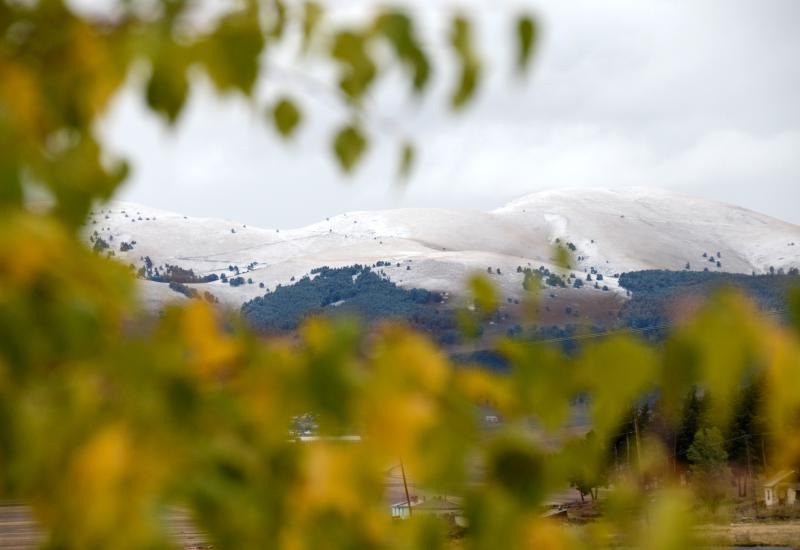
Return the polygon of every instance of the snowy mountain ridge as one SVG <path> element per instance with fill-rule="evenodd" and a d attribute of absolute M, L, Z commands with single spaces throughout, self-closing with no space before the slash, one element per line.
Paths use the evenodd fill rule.
<path fill-rule="evenodd" d="M 594 270 L 603 274 L 611 291 L 618 290 L 612 274 L 645 269 L 696 270 L 761 273 L 800 266 L 800 226 L 739 207 L 665 191 L 641 188 L 617 190 L 563 189 L 530 194 L 492 211 L 441 209 L 405 209 L 349 212 L 297 229 L 263 229 L 215 218 L 194 218 L 130 203 L 114 202 L 95 208 L 87 226 L 88 233 L 104 240 L 117 259 L 140 268 L 146 256 L 157 266 L 168 264 L 192 270 L 198 275 L 230 273 L 229 266 L 236 266 L 247 284 L 235 286 L 219 281 L 197 285 L 199 290 L 208 290 L 225 303 L 235 307 L 279 284 L 289 284 L 319 266 L 387 263 L 379 268 L 393 281 L 402 286 L 459 293 L 469 273 L 492 271 L 492 278 L 504 296 L 513 297 L 522 294 L 522 276 L 517 266 L 554 269 L 553 246 L 556 241 L 575 249 L 571 272 L 582 273 Z M 163 284 L 144 281 L 144 298 L 154 303 L 182 297 Z"/>

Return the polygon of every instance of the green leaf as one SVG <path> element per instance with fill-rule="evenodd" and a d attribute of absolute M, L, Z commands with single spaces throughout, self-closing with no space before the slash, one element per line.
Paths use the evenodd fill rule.
<path fill-rule="evenodd" d="M 359 128 L 354 125 L 348 125 L 337 132 L 333 143 L 334 151 L 340 165 L 345 172 L 351 172 L 366 150 L 368 144 L 367 140 Z"/>
<path fill-rule="evenodd" d="M 800 289 L 795 289 L 790 293 L 789 300 L 790 310 L 791 316 L 795 330 L 800 331 Z"/>
<path fill-rule="evenodd" d="M 272 109 L 272 116 L 275 127 L 283 137 L 290 137 L 302 121 L 302 114 L 293 101 L 286 98 L 281 98 Z"/>
<path fill-rule="evenodd" d="M 529 441 L 520 437 L 502 436 L 490 442 L 486 447 L 486 478 L 489 485 L 496 487 L 523 505 L 532 507 L 540 504 L 546 489 L 545 469 L 546 465 L 544 454 Z"/>
<path fill-rule="evenodd" d="M 228 15 L 221 21 L 214 34 L 197 46 L 197 56 L 220 91 L 238 89 L 249 96 L 259 72 L 259 57 L 265 43 L 255 10 L 251 8 Z"/>
<path fill-rule="evenodd" d="M 572 254 L 567 248 L 558 242 L 553 245 L 552 253 L 553 255 L 553 262 L 561 269 L 569 269 L 572 262 Z"/>
<path fill-rule="evenodd" d="M 517 66 L 518 70 L 522 73 L 526 71 L 530 64 L 534 50 L 538 37 L 538 28 L 534 19 L 531 16 L 525 15 L 518 18 L 516 25 L 517 49 L 518 53 Z"/>
<path fill-rule="evenodd" d="M 331 56 L 341 63 L 342 69 L 339 84 L 340 88 L 351 100 L 358 101 L 370 86 L 377 75 L 377 68 L 367 52 L 367 36 L 351 31 L 342 31 L 335 36 L 331 50 Z"/>
<path fill-rule="evenodd" d="M 272 0 L 273 15 L 274 19 L 269 29 L 268 34 L 271 39 L 276 40 L 280 39 L 283 35 L 285 29 L 287 18 L 285 3 L 281 0 Z"/>
<path fill-rule="evenodd" d="M 153 66 L 151 75 L 146 88 L 146 99 L 150 108 L 162 115 L 171 125 L 175 122 L 187 98 L 189 86 L 186 76 L 186 70 L 181 62 L 176 61 L 175 56 L 164 53 L 158 57 Z"/>
<path fill-rule="evenodd" d="M 557 348 L 536 343 L 507 340 L 499 344 L 498 349 L 511 363 L 511 386 L 518 396 L 518 400 L 525 415 L 535 414 L 542 423 L 543 427 L 553 430 L 562 427 L 569 418 L 570 412 L 570 401 L 574 393 L 575 381 L 572 376 L 567 375 L 569 366 Z"/>
<path fill-rule="evenodd" d="M 430 64 L 419 44 L 414 32 L 412 20 L 406 14 L 399 12 L 381 14 L 376 20 L 374 25 L 375 31 L 387 39 L 399 60 L 401 60 L 411 74 L 413 87 L 416 92 L 421 92 L 429 81 L 430 73 Z"/>
<path fill-rule="evenodd" d="M 313 39 L 314 34 L 320 23 L 324 15 L 324 9 L 319 3 L 312 1 L 307 1 L 304 3 L 303 20 L 303 42 L 302 49 L 304 52 L 308 50 Z"/>
<path fill-rule="evenodd" d="M 56 210 L 61 219 L 72 226 L 76 226 L 84 221 L 93 198 L 108 199 L 121 182 L 127 177 L 129 169 L 127 163 L 115 161 L 112 163 L 102 159 L 103 154 L 99 143 L 86 132 L 76 143 L 44 165 L 41 174 L 46 181 L 58 182 L 49 186 L 56 198 Z"/>
<path fill-rule="evenodd" d="M 480 274 L 476 274 L 469 279 L 468 286 L 472 297 L 478 310 L 484 314 L 488 314 L 492 312 L 496 309 L 498 302 L 498 298 L 494 287 L 487 277 Z"/>
<path fill-rule="evenodd" d="M 0 148 L 0 205 L 13 204 L 21 204 L 23 201 L 23 195 L 22 184 L 20 178 L 19 168 L 14 161 L 14 152 L 9 152 L 4 148 Z"/>
<path fill-rule="evenodd" d="M 451 106 L 455 109 L 459 109 L 465 106 L 474 95 L 481 76 L 481 63 L 472 46 L 472 38 L 471 23 L 464 17 L 458 16 L 453 19 L 450 37 L 450 43 L 461 66 L 460 71 L 460 76 L 455 89 L 451 96 Z"/>
<path fill-rule="evenodd" d="M 634 340 L 621 337 L 612 337 L 592 346 L 587 346 L 578 364 L 574 376 L 578 387 L 592 396 L 592 421 L 593 429 L 600 439 L 605 439 L 614 430 L 632 403 L 650 389 L 659 374 L 659 358 L 652 349 Z"/>
<path fill-rule="evenodd" d="M 416 150 L 414 144 L 410 142 L 405 142 L 402 146 L 398 171 L 398 175 L 402 180 L 406 180 L 410 175 L 414 165 L 416 154 Z"/>
<path fill-rule="evenodd" d="M 459 309 L 456 313 L 456 321 L 459 334 L 464 338 L 468 340 L 473 340 L 479 337 L 481 328 L 479 320 L 475 314 L 475 313 L 465 309 Z"/>

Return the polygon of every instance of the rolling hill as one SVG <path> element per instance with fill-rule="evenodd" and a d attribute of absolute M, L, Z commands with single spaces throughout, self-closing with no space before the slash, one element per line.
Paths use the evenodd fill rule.
<path fill-rule="evenodd" d="M 192 271 L 197 277 L 225 274 L 227 279 L 242 277 L 237 287 L 221 280 L 187 285 L 211 292 L 221 302 L 235 308 L 279 285 L 288 285 L 321 266 L 339 267 L 357 264 L 373 266 L 400 287 L 426 289 L 455 294 L 463 291 L 465 278 L 474 271 L 488 272 L 505 298 L 513 299 L 523 293 L 521 267 L 554 269 L 553 245 L 557 242 L 574 249 L 571 271 L 581 277 L 592 270 L 603 275 L 609 292 L 625 295 L 613 274 L 649 269 L 684 270 L 743 273 L 765 273 L 800 266 L 800 227 L 747 209 L 660 190 L 635 188 L 618 190 L 567 189 L 530 194 L 491 212 L 439 209 L 407 209 L 349 212 L 298 229 L 264 229 L 216 218 L 194 218 L 130 203 L 114 202 L 94 208 L 85 232 L 94 246 L 139 269 L 147 256 L 155 267 L 170 265 Z M 143 300 L 155 307 L 167 300 L 183 298 L 162 283 L 142 281 Z M 580 290 L 568 288 L 561 293 L 583 294 L 603 292 L 587 284 Z"/>

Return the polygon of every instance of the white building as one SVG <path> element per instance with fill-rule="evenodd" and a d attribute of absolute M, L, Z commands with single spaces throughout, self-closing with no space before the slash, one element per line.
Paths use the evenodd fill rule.
<path fill-rule="evenodd" d="M 423 497 L 425 496 L 411 496 L 411 506 L 409 514 L 409 503 L 405 500 L 392 505 L 391 508 L 391 518 L 406 519 L 411 515 L 460 516 L 462 511 L 461 500 L 455 497 L 441 496 Z"/>
<path fill-rule="evenodd" d="M 764 499 L 766 506 L 781 505 L 793 505 L 800 497 L 800 481 L 796 470 L 784 470 L 771 477 L 763 484 L 764 492 Z"/>

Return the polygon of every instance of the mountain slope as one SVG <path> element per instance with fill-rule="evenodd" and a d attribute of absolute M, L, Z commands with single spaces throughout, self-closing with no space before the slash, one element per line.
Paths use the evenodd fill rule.
<path fill-rule="evenodd" d="M 342 214 L 303 228 L 287 230 L 257 228 L 226 220 L 188 217 L 129 203 L 111 203 L 94 210 L 87 229 L 105 241 L 121 261 L 139 266 L 146 255 L 157 265 L 170 264 L 193 270 L 198 275 L 230 273 L 229 266 L 238 266 L 241 276 L 254 282 L 235 287 L 219 281 L 196 286 L 210 291 L 224 303 L 235 306 L 264 293 L 260 283 L 267 288 L 288 284 L 319 266 L 372 265 L 379 261 L 390 264 L 379 268 L 393 281 L 406 288 L 414 287 L 458 293 L 471 272 L 492 270 L 492 278 L 506 298 L 522 294 L 522 277 L 516 266 L 553 268 L 552 249 L 555 240 L 575 245 L 573 272 L 582 274 L 593 269 L 602 274 L 611 291 L 620 291 L 611 274 L 644 269 L 683 270 L 688 262 L 691 269 L 748 273 L 800 266 L 800 227 L 739 207 L 657 190 L 636 188 L 621 190 L 571 189 L 534 193 L 491 212 L 438 209 L 406 209 Z M 150 296 L 151 283 L 143 286 L 145 298 L 158 303 L 163 295 Z M 121 243 L 135 243 L 132 250 L 120 251 Z M 588 285 L 581 292 L 599 292 Z"/>

